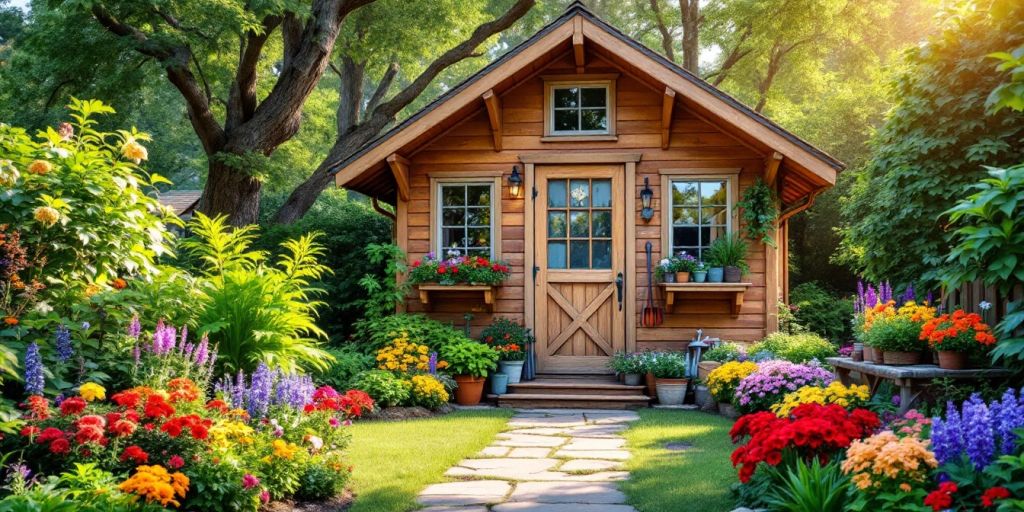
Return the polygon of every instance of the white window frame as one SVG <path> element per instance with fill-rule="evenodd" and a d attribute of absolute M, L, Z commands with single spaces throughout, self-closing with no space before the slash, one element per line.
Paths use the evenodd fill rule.
<path fill-rule="evenodd" d="M 474 178 L 458 178 L 432 179 L 431 221 L 433 225 L 431 248 L 439 259 L 446 259 L 449 247 L 443 246 L 443 200 L 442 187 L 449 186 L 465 187 L 470 186 L 485 186 L 490 188 L 490 236 L 489 259 L 494 260 L 500 258 L 500 228 L 497 224 L 500 220 L 500 209 L 502 189 L 500 176 L 490 180 Z"/>
<path fill-rule="evenodd" d="M 672 193 L 674 182 L 719 182 L 724 181 L 726 185 L 726 235 L 734 234 L 737 223 L 735 208 L 735 203 L 738 196 L 739 169 L 706 170 L 696 169 L 662 169 L 662 176 L 662 227 L 662 251 L 663 257 L 674 253 L 676 245 L 674 239 L 673 211 L 675 207 Z M 698 251 L 697 257 L 703 261 L 705 256 L 702 251 Z"/>
<path fill-rule="evenodd" d="M 615 82 L 618 74 L 611 74 L 607 75 L 581 76 L 543 76 L 545 86 L 544 91 L 544 136 L 541 140 L 548 140 L 561 138 L 606 137 L 614 140 L 616 128 L 616 101 Z M 570 88 L 604 88 L 606 96 L 605 106 L 607 126 L 606 130 L 573 130 L 555 131 L 555 109 L 554 104 L 555 90 L 568 89 Z M 581 112 L 583 108 L 582 104 L 576 111 Z"/>

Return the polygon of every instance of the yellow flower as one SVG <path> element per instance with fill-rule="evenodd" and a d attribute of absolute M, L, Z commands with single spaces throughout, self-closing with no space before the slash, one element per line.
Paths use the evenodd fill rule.
<path fill-rule="evenodd" d="M 48 228 L 53 226 L 60 220 L 61 216 L 60 211 L 48 206 L 43 206 L 35 208 L 34 212 L 34 219 L 41 224 Z"/>
<path fill-rule="evenodd" d="M 870 394 L 867 386 L 860 385 L 844 386 L 840 381 L 834 381 L 828 387 L 805 386 L 786 394 L 782 401 L 771 406 L 771 410 L 781 417 L 788 417 L 794 408 L 804 404 L 813 403 L 824 405 L 829 404 L 836 404 L 846 408 L 857 406 L 869 400 Z"/>
<path fill-rule="evenodd" d="M 34 160 L 28 167 L 28 172 L 39 175 L 44 175 L 48 173 L 52 170 L 52 164 L 44 160 Z"/>
<path fill-rule="evenodd" d="M 90 382 L 80 385 L 79 392 L 80 396 L 88 402 L 105 399 L 105 388 L 98 384 Z"/>
<path fill-rule="evenodd" d="M 148 152 L 146 148 L 140 144 L 133 138 L 129 137 L 121 148 L 122 155 L 136 163 L 140 162 L 148 159 Z"/>
<path fill-rule="evenodd" d="M 144 498 L 148 502 L 156 502 L 165 507 L 170 506 L 177 507 L 181 504 L 175 498 L 182 498 L 187 494 L 190 482 L 187 476 L 179 472 L 170 473 L 163 467 L 159 465 L 148 466 L 140 465 L 132 476 L 118 486 L 121 491 L 136 494 Z"/>
<path fill-rule="evenodd" d="M 720 402 L 727 402 L 731 401 L 736 387 L 742 379 L 756 371 L 758 367 L 756 363 L 752 362 L 741 362 L 733 361 L 726 363 L 711 371 L 708 376 L 708 385 L 710 393 Z"/>
<path fill-rule="evenodd" d="M 289 443 L 280 439 L 275 439 L 272 444 L 274 457 L 275 456 L 286 459 L 291 459 L 295 456 L 293 455 L 301 448 L 293 443 Z"/>
<path fill-rule="evenodd" d="M 431 375 L 414 375 L 411 379 L 412 388 L 411 393 L 417 405 L 422 405 L 429 408 L 435 408 L 439 407 L 448 401 L 449 395 L 443 384 L 436 378 Z"/>

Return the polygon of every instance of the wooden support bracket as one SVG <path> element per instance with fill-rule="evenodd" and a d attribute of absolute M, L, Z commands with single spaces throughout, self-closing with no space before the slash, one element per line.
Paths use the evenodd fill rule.
<path fill-rule="evenodd" d="M 576 17 L 573 21 L 573 34 L 572 38 L 573 50 L 577 74 L 583 74 L 585 70 L 584 43 L 584 39 L 582 25 L 582 20 L 580 17 Z"/>
<path fill-rule="evenodd" d="M 765 170 L 764 181 L 769 187 L 774 188 L 776 180 L 778 176 L 780 166 L 784 156 L 779 152 L 775 152 L 765 160 Z"/>
<path fill-rule="evenodd" d="M 662 149 L 668 149 L 671 135 L 671 126 L 674 104 L 676 93 L 673 89 L 666 87 L 663 97 L 662 114 L 661 121 Z"/>
<path fill-rule="evenodd" d="M 482 95 L 482 99 L 486 107 L 492 133 L 494 149 L 497 153 L 502 150 L 502 124 L 500 100 L 493 90 L 489 90 Z"/>
<path fill-rule="evenodd" d="M 397 186 L 399 199 L 404 202 L 409 201 L 410 195 L 409 168 L 409 161 L 395 152 L 386 158 L 388 164 L 395 179 Z"/>

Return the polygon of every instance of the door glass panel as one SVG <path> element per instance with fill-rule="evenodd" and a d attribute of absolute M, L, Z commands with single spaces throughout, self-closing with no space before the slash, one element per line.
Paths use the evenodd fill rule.
<path fill-rule="evenodd" d="M 597 269 L 611 269 L 611 240 L 596 240 L 592 242 L 592 268 Z"/>
<path fill-rule="evenodd" d="M 548 217 L 548 238 L 559 238 L 566 237 L 567 230 L 566 227 L 566 214 L 563 210 L 556 212 L 549 212 Z"/>
<path fill-rule="evenodd" d="M 565 269 L 567 266 L 567 258 L 566 251 L 567 247 L 565 241 L 549 241 L 547 249 L 548 255 L 548 268 L 553 269 Z"/>
<path fill-rule="evenodd" d="M 567 204 L 567 199 L 566 180 L 552 180 L 548 182 L 548 206 L 554 208 L 564 208 Z"/>
<path fill-rule="evenodd" d="M 590 193 L 588 180 L 572 180 L 570 188 L 570 204 L 574 207 L 585 207 L 589 206 L 589 201 Z"/>
<path fill-rule="evenodd" d="M 585 238 L 589 236 L 589 225 L 588 212 L 584 211 L 573 211 L 570 216 L 571 234 L 572 238 Z"/>
<path fill-rule="evenodd" d="M 590 268 L 589 253 L 589 241 L 570 241 L 570 268 L 577 269 L 585 269 Z"/>
<path fill-rule="evenodd" d="M 611 237 L 611 211 L 607 210 L 595 210 L 592 214 L 592 229 L 591 236 L 596 238 Z"/>
<path fill-rule="evenodd" d="M 596 208 L 611 208 L 611 180 L 592 180 L 592 206 Z"/>

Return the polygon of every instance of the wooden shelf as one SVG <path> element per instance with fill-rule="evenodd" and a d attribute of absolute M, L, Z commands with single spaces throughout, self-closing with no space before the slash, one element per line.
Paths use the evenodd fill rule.
<path fill-rule="evenodd" d="M 495 286 L 489 285 L 451 285 L 429 284 L 422 284 L 417 285 L 420 301 L 429 312 L 432 308 L 431 295 L 443 294 L 447 292 L 468 293 L 482 293 L 483 303 L 488 311 L 493 311 L 495 300 Z"/>
<path fill-rule="evenodd" d="M 689 282 L 687 283 L 659 283 L 665 293 L 665 308 L 667 313 L 672 313 L 679 295 L 722 294 L 731 294 L 730 307 L 732 317 L 737 317 L 742 306 L 745 292 L 753 283 L 697 283 Z"/>

